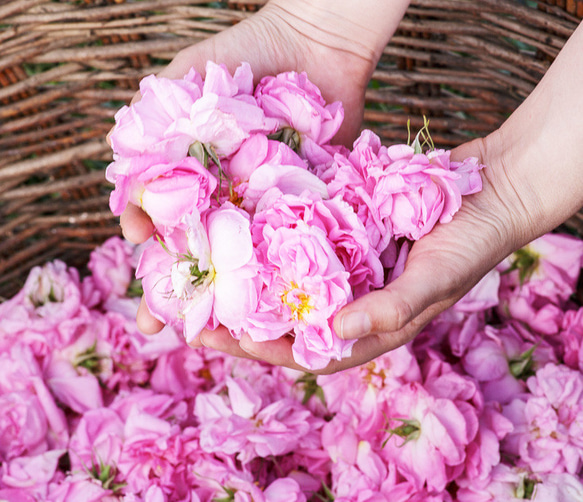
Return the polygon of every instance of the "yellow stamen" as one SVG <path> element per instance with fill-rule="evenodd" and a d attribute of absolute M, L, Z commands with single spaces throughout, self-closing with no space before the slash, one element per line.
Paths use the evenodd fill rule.
<path fill-rule="evenodd" d="M 280 297 L 283 304 L 289 307 L 291 311 L 291 318 L 297 321 L 303 321 L 305 315 L 309 313 L 314 307 L 310 303 L 311 299 L 310 296 L 303 291 L 299 289 L 298 285 L 294 282 L 292 282 L 289 289 L 285 291 Z"/>

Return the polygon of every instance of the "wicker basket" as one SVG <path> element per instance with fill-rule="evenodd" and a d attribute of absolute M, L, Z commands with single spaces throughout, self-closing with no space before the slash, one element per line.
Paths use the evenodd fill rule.
<path fill-rule="evenodd" d="M 104 139 L 117 109 L 131 99 L 142 76 L 159 71 L 178 50 L 209 36 L 245 18 L 264 3 L 260 0 L 243 3 L 182 0 L 107 1 L 103 0 L 14 0 L 0 4 L 0 203 L 0 297 L 9 297 L 18 290 L 31 267 L 57 257 L 77 267 L 85 264 L 89 251 L 109 236 L 121 233 L 117 221 L 108 210 L 109 187 L 104 180 L 104 169 L 112 155 Z M 433 139 L 439 146 L 452 146 L 495 129 L 532 90 L 583 16 L 583 0 L 520 1 L 516 0 L 413 0 L 406 16 L 380 62 L 367 95 L 366 126 L 373 129 L 388 143 L 406 139 L 406 122 L 410 117 L 413 127 L 421 126 L 422 115 L 430 116 Z M 583 219 L 576 217 L 569 224 L 583 231 Z"/>

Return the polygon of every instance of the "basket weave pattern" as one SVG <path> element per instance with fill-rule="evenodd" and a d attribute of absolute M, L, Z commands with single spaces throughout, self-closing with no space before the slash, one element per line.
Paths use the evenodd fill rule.
<path fill-rule="evenodd" d="M 258 0 L 243 3 L 188 0 L 139 1 L 71 0 L 14 0 L 0 7 L 0 298 L 10 296 L 18 290 L 31 267 L 57 257 L 76 267 L 86 263 L 88 252 L 111 235 L 120 234 L 118 222 L 108 209 L 109 186 L 104 180 L 104 168 L 112 157 L 104 137 L 112 126 L 114 113 L 132 98 L 142 77 L 159 71 L 181 49 L 241 21 L 265 2 Z M 414 131 L 422 125 L 423 115 L 430 118 L 432 136 L 437 146 L 449 147 L 495 130 L 532 90 L 583 16 L 583 0 L 563 0 L 543 2 L 511 0 L 413 0 L 407 14 L 381 59 L 366 97 L 365 126 L 374 130 L 387 143 L 406 140 L 408 118 Z M 581 212 L 568 223 L 583 234 Z"/>

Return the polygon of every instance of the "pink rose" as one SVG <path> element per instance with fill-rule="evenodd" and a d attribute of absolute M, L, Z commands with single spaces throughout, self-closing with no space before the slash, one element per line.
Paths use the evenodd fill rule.
<path fill-rule="evenodd" d="M 265 112 L 266 116 L 278 119 L 280 131 L 289 128 L 297 134 L 297 151 L 313 165 L 318 165 L 311 159 L 317 160 L 319 148 L 329 143 L 340 127 L 344 117 L 344 112 L 340 101 L 328 105 L 322 97 L 319 89 L 309 81 L 306 73 L 287 72 L 274 76 L 264 77 L 257 86 L 255 90 L 255 96 L 259 105 Z"/>
<path fill-rule="evenodd" d="M 465 371 L 479 381 L 486 400 L 506 404 L 526 390 L 525 381 L 531 374 L 550 362 L 556 362 L 553 349 L 543 340 L 537 342 L 524 339 L 514 324 L 506 324 L 499 329 L 489 326 L 476 333 L 473 342 L 462 359 L 462 364 Z"/>
<path fill-rule="evenodd" d="M 63 449 L 45 451 L 37 455 L 29 456 L 22 456 L 5 463 L 1 479 L 1 485 L 8 488 L 19 489 L 20 496 L 9 500 L 16 502 L 26 501 L 29 494 L 34 496 L 34 500 L 46 500 L 49 489 L 49 484 L 54 480 L 57 469 L 59 460 L 67 451 Z M 0 497 L 2 497 L 1 489 L 0 491 Z"/>
<path fill-rule="evenodd" d="M 218 209 L 208 214 L 205 225 L 193 219 L 187 220 L 186 232 L 178 231 L 168 237 L 164 248 L 160 243 L 155 242 L 142 254 L 136 275 L 142 277 L 146 301 L 151 312 L 159 319 L 171 325 L 183 325 L 187 341 L 192 341 L 207 324 L 214 329 L 220 322 L 235 333 L 239 332 L 247 314 L 255 309 L 258 292 L 257 269 L 247 214 L 232 205 L 226 203 Z"/>
<path fill-rule="evenodd" d="M 434 398 L 422 385 L 413 383 L 394 390 L 390 396 L 387 427 L 397 432 L 388 437 L 382 456 L 388 461 L 395 463 L 400 473 L 417 487 L 421 488 L 426 484 L 427 488 L 442 491 L 456 472 L 455 467 L 462 465 L 466 457 L 466 447 L 472 441 L 474 432 L 472 424 L 473 419 L 464 407 L 447 398 Z"/>
<path fill-rule="evenodd" d="M 344 342 L 335 335 L 331 325 L 334 314 L 352 298 L 347 273 L 337 256 L 326 234 L 320 228 L 298 221 L 296 228 L 262 226 L 263 241 L 257 244 L 258 261 L 263 264 L 262 277 L 264 285 L 260 295 L 257 310 L 248 316 L 244 328 L 255 341 L 274 340 L 293 330 L 295 339 L 292 349 L 297 363 L 311 369 L 322 368 L 332 359 L 340 359 L 349 355 L 353 342 Z"/>
<path fill-rule="evenodd" d="M 110 137 L 116 158 L 127 158 L 145 154 L 163 154 L 168 161 L 177 161 L 187 156 L 190 145 L 197 142 L 210 146 L 221 157 L 234 153 L 246 137 L 255 132 L 271 133 L 278 124 L 272 119 L 267 119 L 251 95 L 253 78 L 248 64 L 241 65 L 232 77 L 224 65 L 207 62 L 204 84 L 198 72 L 192 70 L 181 80 L 173 80 L 151 76 L 144 78 L 140 83 L 141 100 L 129 107 L 122 108 L 116 115 L 116 126 Z"/>
<path fill-rule="evenodd" d="M 325 183 L 308 170 L 306 163 L 290 148 L 285 144 L 268 139 L 263 135 L 258 134 L 252 136 L 242 144 L 239 150 L 230 160 L 225 162 L 224 169 L 233 186 L 233 190 L 237 196 L 242 198 L 241 206 L 252 214 L 261 197 L 270 189 L 275 187 L 285 194 L 299 195 L 306 190 L 319 194 L 324 198 L 328 198 L 328 192 Z"/>
<path fill-rule="evenodd" d="M 47 502 L 67 502 L 77 500 L 83 500 L 83 502 L 109 502 L 114 499 L 113 490 L 105 488 L 100 480 L 93 477 L 88 473 L 84 472 L 76 472 L 69 475 L 63 480 L 57 483 L 51 484 L 47 498 Z"/>
<path fill-rule="evenodd" d="M 196 439 L 196 430 L 188 427 L 183 430 L 177 425 L 133 407 L 130 411 L 125 423 L 123 433 L 124 440 L 117 467 L 121 476 L 127 483 L 127 489 L 132 492 L 143 493 L 152 486 L 158 486 L 167 494 L 173 494 L 175 498 L 179 500 L 189 491 L 186 480 L 188 475 L 189 464 L 193 459 L 188 456 L 198 451 L 198 443 Z"/>
<path fill-rule="evenodd" d="M 481 179 L 478 171 L 482 168 L 473 158 L 467 159 L 462 163 L 452 163 L 449 159 L 450 152 L 442 150 L 433 150 L 425 154 L 416 152 L 413 147 L 405 145 L 394 145 L 388 148 L 381 145 L 379 138 L 370 131 L 364 131 L 354 144 L 354 148 L 347 158 L 337 154 L 335 160 L 337 164 L 336 173 L 329 186 L 330 195 L 342 194 L 343 198 L 353 206 L 367 229 L 371 243 L 380 253 L 388 246 L 391 238 L 405 237 L 412 240 L 417 240 L 430 231 L 437 222 L 447 223 L 461 206 L 461 196 L 481 190 Z"/>
<path fill-rule="evenodd" d="M 29 347 L 21 345 L 14 345 L 10 352 L 0 354 L 0 459 L 7 460 L 23 455 L 37 455 L 49 449 L 64 447 L 68 440 L 68 431 L 64 413 L 56 404 L 54 398 L 45 385 L 37 362 Z"/>
<path fill-rule="evenodd" d="M 193 104 L 202 94 L 202 80 L 197 73 L 191 72 L 182 80 L 172 80 L 151 75 L 141 80 L 140 85 L 141 99 L 132 105 L 123 107 L 115 114 L 116 125 L 110 136 L 111 145 L 118 158 L 127 158 L 137 156 L 145 153 L 152 154 L 164 153 L 172 160 L 177 160 L 185 156 L 186 152 L 181 145 L 175 148 L 176 138 L 168 135 L 168 130 L 175 120 L 180 117 L 188 117 Z"/>
<path fill-rule="evenodd" d="M 153 156 L 139 156 L 116 161 L 109 166 L 107 172 L 108 180 L 116 184 L 116 189 L 111 193 L 110 206 L 115 215 L 121 214 L 129 202 L 141 208 L 149 215 L 157 229 L 166 234 L 183 222 L 183 216 L 192 215 L 197 217 L 210 206 L 210 198 L 218 184 L 216 178 L 193 157 L 187 157 L 170 163 L 161 158 Z"/>
<path fill-rule="evenodd" d="M 566 312 L 563 321 L 559 338 L 562 342 L 562 348 L 564 363 L 571 368 L 576 369 L 583 372 L 583 307 L 578 310 L 571 310 Z"/>
<path fill-rule="evenodd" d="M 247 464 L 256 457 L 266 458 L 286 454 L 298 449 L 315 448 L 319 447 L 319 429 L 323 422 L 312 416 L 310 412 L 294 400 L 287 398 L 282 398 L 270 403 L 257 392 L 245 380 L 227 378 L 228 400 L 216 394 L 200 394 L 195 397 L 195 414 L 200 423 L 200 445 L 204 451 L 217 453 L 221 452 L 236 456 L 243 464 Z"/>
<path fill-rule="evenodd" d="M 286 477 L 288 478 L 281 478 L 276 480 L 267 487 L 264 491 L 265 502 L 306 502 L 306 495 L 302 492 L 299 483 L 292 478 Z"/>
<path fill-rule="evenodd" d="M 534 472 L 549 473 L 567 472 L 573 474 L 578 473 L 583 463 L 583 448 L 580 441 L 583 419 L 583 375 L 565 366 L 550 363 L 537 371 L 536 375 L 528 379 L 527 384 L 531 394 L 516 398 L 503 409 L 504 415 L 512 421 L 515 427 L 514 432 L 508 435 L 503 444 L 506 452 L 519 456 L 522 464 L 529 466 Z"/>
<path fill-rule="evenodd" d="M 82 471 L 94 468 L 100 469 L 109 466 L 114 474 L 123 444 L 124 424 L 118 414 L 106 407 L 93 410 L 87 411 L 80 419 L 73 433 L 69 444 L 70 458 L 72 469 Z"/>
<path fill-rule="evenodd" d="M 88 267 L 92 274 L 93 281 L 96 288 L 100 291 L 102 298 L 106 300 L 110 297 L 121 297 L 125 295 L 130 284 L 133 278 L 133 255 L 134 247 L 128 242 L 116 236 L 110 238 L 104 243 L 92 252 L 89 259 Z"/>

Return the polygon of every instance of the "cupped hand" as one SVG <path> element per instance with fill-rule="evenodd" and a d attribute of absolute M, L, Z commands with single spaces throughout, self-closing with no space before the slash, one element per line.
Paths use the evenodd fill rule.
<path fill-rule="evenodd" d="M 452 151 L 452 160 L 461 160 L 472 155 L 486 166 L 482 171 L 483 191 L 465 198 L 461 208 L 450 223 L 439 225 L 412 246 L 403 274 L 383 289 L 368 294 L 347 305 L 334 318 L 334 330 L 344 339 L 357 339 L 350 358 L 334 362 L 318 373 L 330 373 L 364 363 L 413 339 L 427 322 L 461 298 L 493 267 L 511 253 L 559 225 L 583 206 L 583 177 L 581 173 L 583 144 L 580 140 L 580 118 L 583 112 L 580 84 L 583 78 L 583 23 L 567 43 L 545 76 L 532 93 L 498 130 L 486 137 L 465 144 Z M 275 364 L 301 369 L 292 359 L 291 340 L 284 338 L 271 342 L 255 343 L 246 335 L 238 343 L 224 331 L 201 333 L 200 343 L 237 355 L 248 354 Z"/>
<path fill-rule="evenodd" d="M 353 348 L 351 357 L 338 361 L 333 361 L 324 369 L 315 373 L 332 373 L 365 363 L 412 340 L 432 318 L 455 303 L 466 293 L 491 269 L 514 250 L 531 240 L 536 232 L 535 213 L 524 211 L 523 198 L 530 195 L 529 206 L 537 207 L 536 195 L 527 188 L 520 195 L 514 190 L 512 181 L 507 177 L 503 158 L 489 159 L 486 143 L 499 140 L 499 134 L 494 134 L 486 140 L 475 140 L 452 151 L 452 160 L 461 160 L 472 155 L 488 166 L 482 171 L 483 189 L 480 193 L 465 197 L 461 208 L 450 223 L 439 225 L 412 246 L 403 274 L 384 288 L 370 293 L 345 306 L 334 318 L 334 331 L 344 339 L 358 339 Z M 203 332 L 198 343 L 237 355 L 246 355 L 275 364 L 303 370 L 293 359 L 291 347 L 294 339 L 284 338 L 275 341 L 255 343 L 246 334 L 237 342 L 225 331 Z"/>

